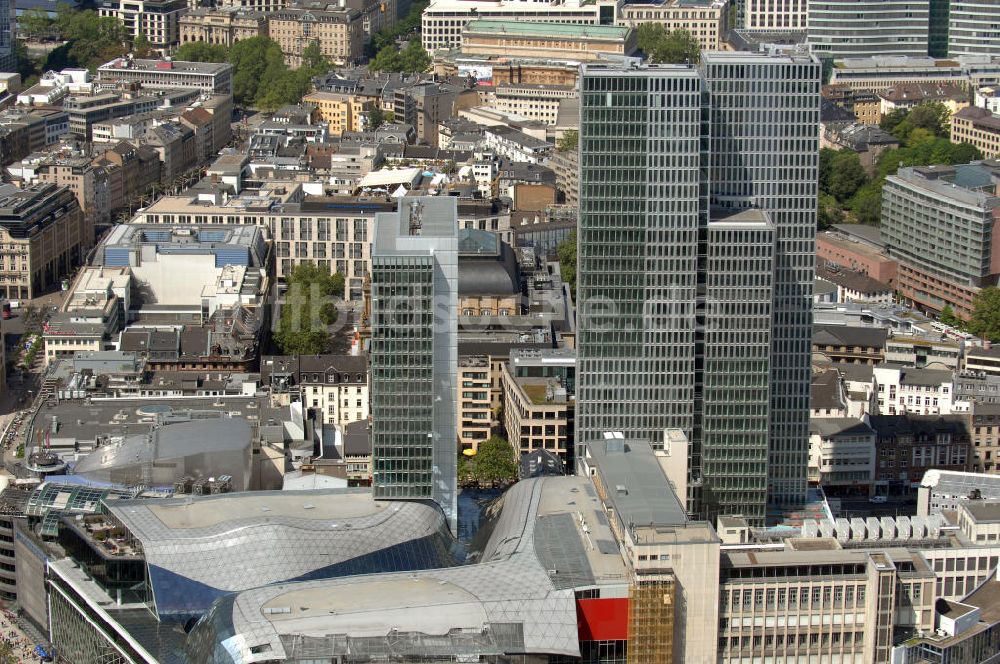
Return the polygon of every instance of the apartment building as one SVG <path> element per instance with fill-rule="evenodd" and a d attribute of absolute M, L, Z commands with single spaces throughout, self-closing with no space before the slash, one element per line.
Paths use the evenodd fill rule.
<path fill-rule="evenodd" d="M 268 14 L 268 36 L 280 46 L 287 64 L 292 67 L 300 67 L 302 53 L 313 42 L 317 42 L 321 51 L 333 64 L 343 65 L 356 63 L 361 56 L 364 48 L 364 16 L 360 10 L 347 8 L 339 4 L 313 0 L 306 0 Z"/>
<path fill-rule="evenodd" d="M 529 119 L 540 121 L 553 126 L 557 125 L 560 110 L 565 104 L 564 100 L 572 100 L 577 103 L 578 96 L 574 86 L 565 86 L 529 84 L 507 84 L 496 85 L 492 107 L 499 111 Z"/>
<path fill-rule="evenodd" d="M 883 361 L 887 331 L 882 328 L 857 327 L 848 325 L 836 325 L 818 324 L 814 326 L 812 342 L 813 353 L 822 353 L 832 361 L 838 363 L 877 365 Z"/>
<path fill-rule="evenodd" d="M 863 419 L 876 433 L 877 466 L 875 481 L 876 493 L 908 494 L 918 487 L 926 471 L 933 469 L 960 471 L 968 470 L 973 448 L 969 417 L 963 414 L 941 415 L 884 414 L 867 416 Z"/>
<path fill-rule="evenodd" d="M 726 0 L 668 0 L 660 3 L 650 2 L 640 2 L 624 4 L 619 8 L 617 24 L 635 28 L 644 23 L 662 24 L 667 31 L 684 30 L 697 40 L 702 50 L 722 50 L 728 26 L 728 12 L 730 5 Z"/>
<path fill-rule="evenodd" d="M 971 372 L 982 374 L 988 378 L 990 376 L 1000 376 L 1000 346 L 995 346 L 991 345 L 986 347 L 974 347 L 966 349 L 963 365 L 964 370 Z"/>
<path fill-rule="evenodd" d="M 93 232 L 88 233 L 83 214 L 72 192 L 67 188 L 45 183 L 19 189 L 11 185 L 0 185 L 0 293 L 11 299 L 33 299 L 54 287 L 81 262 L 84 253 L 94 242 Z"/>
<path fill-rule="evenodd" d="M 954 395 L 953 373 L 949 370 L 929 369 L 920 369 L 885 363 L 874 367 L 874 380 L 878 387 L 878 412 L 887 415 L 904 414 L 908 413 L 918 415 L 947 415 L 953 413 Z"/>
<path fill-rule="evenodd" d="M 493 420 L 492 403 L 490 391 L 491 382 L 490 367 L 490 360 L 488 356 L 459 356 L 458 373 L 458 433 L 459 451 L 471 450 L 478 451 L 478 445 L 489 438 Z"/>
<path fill-rule="evenodd" d="M 344 131 L 357 132 L 364 132 L 368 126 L 368 115 L 375 107 L 374 101 L 367 97 L 331 92 L 315 91 L 304 96 L 302 101 L 316 106 L 319 120 L 328 123 L 330 136 L 340 136 Z"/>
<path fill-rule="evenodd" d="M 179 44 L 197 42 L 222 45 L 228 48 L 238 41 L 258 36 L 268 36 L 268 17 L 262 12 L 245 10 L 241 7 L 199 7 L 191 9 L 179 19 Z"/>
<path fill-rule="evenodd" d="M 369 388 L 367 355 L 304 355 L 287 358 L 297 362 L 297 381 L 303 406 L 321 411 L 324 422 L 343 426 L 353 422 L 366 421 L 370 415 L 369 404 Z"/>
<path fill-rule="evenodd" d="M 968 319 L 972 312 L 974 298 L 982 287 L 996 284 L 1000 268 L 1000 255 L 993 251 L 993 229 L 996 211 L 1000 201 L 994 190 L 1000 179 L 1000 165 L 989 161 L 952 166 L 907 167 L 888 177 L 883 190 L 881 231 L 891 257 L 899 261 L 897 291 L 915 307 L 937 313 L 949 305 L 958 317 Z"/>
<path fill-rule="evenodd" d="M 819 484 L 828 495 L 868 495 L 871 490 L 875 472 L 875 432 L 867 424 L 853 417 L 843 418 L 822 418 L 810 420 L 810 440 L 809 473 L 810 482 Z"/>
<path fill-rule="evenodd" d="M 972 454 L 969 465 L 972 472 L 979 473 L 1000 474 L 1000 404 L 995 403 L 973 403 L 971 412 L 973 440 Z"/>
<path fill-rule="evenodd" d="M 975 106 L 969 106 L 952 115 L 951 120 L 950 140 L 954 143 L 967 143 L 976 147 L 986 159 L 994 159 L 1000 156 L 1000 118 L 989 110 Z"/>
<path fill-rule="evenodd" d="M 522 454 L 543 448 L 558 457 L 571 468 L 575 456 L 574 449 L 576 370 L 575 352 L 561 349 L 541 350 L 516 349 L 511 351 L 509 361 L 501 368 L 501 384 L 503 392 L 504 427 L 515 451 Z"/>
<path fill-rule="evenodd" d="M 144 36 L 153 47 L 164 52 L 179 43 L 180 31 L 179 26 L 181 16 L 188 10 L 187 0 L 102 0 L 97 7 L 100 16 L 118 19 L 124 26 L 126 35 L 131 38 Z"/>
<path fill-rule="evenodd" d="M 885 350 L 885 362 L 920 368 L 955 371 L 959 369 L 962 352 L 962 343 L 941 334 L 899 333 L 892 332 L 887 339 Z"/>

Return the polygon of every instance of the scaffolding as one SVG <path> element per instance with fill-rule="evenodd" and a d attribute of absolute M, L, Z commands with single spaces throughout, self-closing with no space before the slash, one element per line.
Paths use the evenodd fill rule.
<path fill-rule="evenodd" d="M 670 571 L 643 570 L 637 573 L 629 589 L 628 632 L 627 664 L 647 664 L 653 662 L 660 664 L 671 664 L 674 660 L 673 655 L 676 588 L 674 576 Z"/>

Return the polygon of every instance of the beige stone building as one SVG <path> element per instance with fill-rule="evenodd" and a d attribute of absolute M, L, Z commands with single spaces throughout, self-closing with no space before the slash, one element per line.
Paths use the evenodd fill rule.
<path fill-rule="evenodd" d="M 724 0 L 704 0 L 700 1 L 680 0 L 670 0 L 662 3 L 650 3 L 644 2 L 622 5 L 619 12 L 617 24 L 636 28 L 643 23 L 653 23 L 662 24 L 667 31 L 686 30 L 697 40 L 702 50 L 726 50 L 725 40 L 729 3 Z"/>
<path fill-rule="evenodd" d="M 516 451 L 522 454 L 537 449 L 545 449 L 559 456 L 565 462 L 572 453 L 572 449 L 575 402 L 567 393 L 566 388 L 556 378 L 515 376 L 509 366 L 505 364 L 502 375 L 504 401 L 503 416 L 508 438 Z"/>
<path fill-rule="evenodd" d="M 628 56 L 636 50 L 636 32 L 629 27 L 604 25 L 584 25 L 518 21 L 472 20 L 462 30 L 462 54 L 472 56 L 489 56 L 501 53 L 512 58 L 568 59 L 582 61 L 599 60 L 610 55 Z"/>
<path fill-rule="evenodd" d="M 92 232 L 88 235 L 83 213 L 72 192 L 67 188 L 49 184 L 37 184 L 20 190 L 12 185 L 0 185 L 0 294 L 12 299 L 28 299 L 37 297 L 47 290 L 58 287 L 60 280 L 68 276 L 71 270 L 81 262 L 84 252 L 94 241 Z"/>
<path fill-rule="evenodd" d="M 334 64 L 342 65 L 354 63 L 361 57 L 364 47 L 364 14 L 358 10 L 342 8 L 334 3 L 306 2 L 268 14 L 268 35 L 280 46 L 290 67 L 300 67 L 302 52 L 314 41 L 318 43 L 323 54 Z"/>
<path fill-rule="evenodd" d="M 951 131 L 950 138 L 953 143 L 968 143 L 979 149 L 984 158 L 992 159 L 1000 155 L 1000 118 L 984 108 L 969 106 L 951 116 Z"/>
<path fill-rule="evenodd" d="M 490 391 L 490 359 L 486 356 L 467 356 L 459 358 L 458 371 L 458 405 L 458 442 L 461 450 L 471 449 L 478 450 L 478 445 L 489 438 L 493 419 Z"/>
<path fill-rule="evenodd" d="M 266 36 L 268 28 L 267 19 L 263 12 L 245 10 L 239 7 L 193 8 L 179 20 L 180 43 L 201 42 L 229 47 L 238 41 L 258 36 Z"/>
<path fill-rule="evenodd" d="M 358 132 L 365 131 L 367 124 L 367 114 L 375 108 L 374 101 L 369 98 L 353 95 L 329 92 L 315 91 L 303 97 L 303 102 L 314 104 L 317 109 L 320 120 L 328 123 L 330 136 L 340 136 L 344 131 Z"/>
<path fill-rule="evenodd" d="M 369 416 L 369 386 L 367 362 L 367 355 L 330 355 L 312 356 L 304 355 L 299 357 L 299 377 L 302 401 L 308 407 L 322 411 L 324 422 L 343 426 L 349 423 L 367 420 Z"/>

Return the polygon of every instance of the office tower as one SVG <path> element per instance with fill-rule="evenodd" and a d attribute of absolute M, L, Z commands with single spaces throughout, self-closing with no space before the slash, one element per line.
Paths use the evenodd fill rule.
<path fill-rule="evenodd" d="M 0 72 L 16 72 L 17 61 L 14 48 L 15 44 L 15 28 L 16 22 L 15 11 L 15 4 L 13 0 L 0 0 Z"/>
<path fill-rule="evenodd" d="M 948 11 L 948 56 L 973 55 L 996 55 L 1000 50 L 1000 5 L 992 0 L 978 0 L 966 1 L 951 2 Z"/>
<path fill-rule="evenodd" d="M 777 3 L 770 0 L 737 0 L 737 27 L 749 31 L 790 32 L 801 32 L 806 29 L 808 0 L 789 0 L 785 2 Z"/>
<path fill-rule="evenodd" d="M 372 259 L 371 379 L 373 466 L 373 489 L 376 499 L 432 499 L 441 506 L 454 531 L 457 523 L 456 486 L 457 440 L 456 422 L 457 318 L 457 204 L 454 198 L 417 197 L 401 200 L 397 213 L 381 213 L 376 217 Z"/>
<path fill-rule="evenodd" d="M 613 430 L 660 446 L 666 429 L 679 428 L 690 438 L 688 511 L 706 517 L 737 513 L 762 523 L 767 500 L 790 504 L 805 498 L 807 469 L 809 372 L 818 139 L 820 65 L 805 55 L 775 56 L 704 52 L 700 69 L 674 65 L 621 69 L 586 65 L 581 84 L 581 198 L 579 228 L 577 442 L 585 443 Z"/>
<path fill-rule="evenodd" d="M 835 59 L 884 55 L 927 56 L 930 34 L 929 14 L 930 6 L 929 0 L 809 0 L 807 42 L 817 57 Z"/>

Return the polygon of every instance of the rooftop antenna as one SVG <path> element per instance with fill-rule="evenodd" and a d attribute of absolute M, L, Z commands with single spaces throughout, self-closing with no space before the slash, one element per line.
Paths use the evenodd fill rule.
<path fill-rule="evenodd" d="M 422 222 L 423 204 L 417 201 L 411 202 L 409 220 L 409 231 L 410 235 L 419 235 L 422 227 Z"/>

